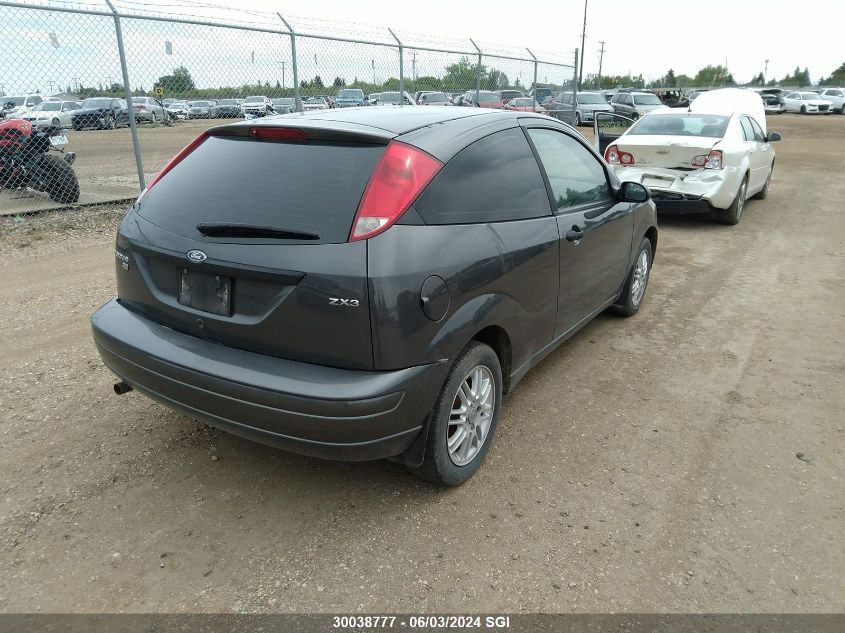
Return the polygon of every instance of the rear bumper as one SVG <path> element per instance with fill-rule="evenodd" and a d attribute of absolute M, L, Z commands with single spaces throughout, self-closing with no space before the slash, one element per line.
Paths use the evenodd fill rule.
<path fill-rule="evenodd" d="M 713 209 L 709 201 L 700 196 L 662 191 L 652 189 L 652 199 L 655 203 L 658 213 L 671 214 L 698 214 L 711 212 Z"/>
<path fill-rule="evenodd" d="M 633 165 L 635 166 L 613 166 L 614 172 L 621 181 L 634 181 L 647 186 L 651 191 L 659 212 L 679 212 L 694 213 L 706 211 L 712 208 L 724 209 L 730 206 L 738 191 L 744 173 L 735 167 L 728 167 L 718 170 L 706 170 L 680 171 L 662 167 Z M 669 211 L 678 208 L 684 209 L 691 208 L 691 210 Z M 653 184 L 656 179 L 660 184 Z"/>
<path fill-rule="evenodd" d="M 103 361 L 116 375 L 142 393 L 174 409 L 229 432 L 289 451 L 322 458 L 353 461 L 379 459 L 401 454 L 411 446 L 419 434 L 449 369 L 446 362 L 392 371 L 369 372 L 338 369 L 272 357 L 227 347 L 169 329 L 126 309 L 114 299 L 91 316 L 94 339 Z"/>

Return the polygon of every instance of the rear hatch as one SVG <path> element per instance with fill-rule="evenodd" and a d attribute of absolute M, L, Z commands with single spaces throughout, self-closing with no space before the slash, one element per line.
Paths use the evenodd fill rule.
<path fill-rule="evenodd" d="M 349 241 L 350 230 L 364 189 L 389 139 L 344 133 L 338 141 L 329 132 L 293 130 L 292 138 L 271 138 L 270 126 L 249 127 L 243 125 L 220 128 L 186 148 L 138 200 L 119 230 L 116 255 L 119 298 L 125 306 L 173 329 L 225 345 L 290 359 L 352 369 L 373 368 L 367 285 L 366 241 Z"/>
<path fill-rule="evenodd" d="M 693 169 L 691 165 L 694 157 L 706 155 L 723 139 L 710 137 L 684 137 L 633 135 L 629 134 L 621 137 L 616 143 L 619 149 L 632 155 L 635 162 L 635 166 L 645 168 L 652 167 L 672 169 Z"/>

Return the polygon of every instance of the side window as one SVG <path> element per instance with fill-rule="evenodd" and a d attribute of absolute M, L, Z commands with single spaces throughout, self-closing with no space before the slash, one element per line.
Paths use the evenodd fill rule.
<path fill-rule="evenodd" d="M 549 199 L 538 164 L 521 129 L 517 128 L 497 132 L 475 142 L 451 159 L 413 205 L 427 223 L 439 225 L 491 222 L 525 219 L 550 215 Z"/>
<path fill-rule="evenodd" d="M 747 141 L 754 141 L 755 139 L 754 131 L 748 117 L 741 117 L 740 121 L 743 132 L 744 140 Z"/>
<path fill-rule="evenodd" d="M 753 119 L 749 118 L 754 134 L 755 140 L 759 142 L 765 142 L 766 140 L 765 135 L 762 130 L 761 126 Z"/>
<path fill-rule="evenodd" d="M 548 176 L 556 202 L 557 210 L 561 211 L 579 205 L 613 200 L 604 168 L 596 157 L 577 141 L 566 134 L 558 131 L 546 129 L 530 129 L 529 134 L 536 148 Z"/>
<path fill-rule="evenodd" d="M 567 93 L 563 95 L 562 103 L 567 104 L 571 104 L 572 102 L 572 95 L 571 93 Z"/>

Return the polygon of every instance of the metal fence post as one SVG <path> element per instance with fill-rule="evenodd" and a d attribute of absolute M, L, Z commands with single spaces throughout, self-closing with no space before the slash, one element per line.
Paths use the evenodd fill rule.
<path fill-rule="evenodd" d="M 281 14 L 277 12 L 277 15 L 284 24 L 290 34 L 292 65 L 292 70 L 294 87 L 295 111 L 302 112 L 302 106 L 300 90 L 300 86 L 298 78 L 298 68 L 296 48 L 296 34 L 295 32 L 287 21 Z"/>
<path fill-rule="evenodd" d="M 138 138 L 135 114 L 128 74 L 126 58 L 119 13 L 111 1 L 112 0 L 104 0 L 107 4 L 112 12 L 115 25 L 116 38 L 118 49 L 124 86 L 124 91 L 128 107 L 128 111 L 129 123 L 137 170 L 140 190 L 143 191 L 146 187 L 144 171 L 141 154 L 140 142 Z"/>
<path fill-rule="evenodd" d="M 527 51 L 533 60 L 534 71 L 533 76 L 533 81 L 532 94 L 533 100 L 532 107 L 532 111 L 536 111 L 537 101 L 537 93 L 536 95 L 537 87 L 538 63 L 537 58 L 530 49 L 526 48 Z"/>
<path fill-rule="evenodd" d="M 577 110 L 577 104 L 578 84 L 579 76 L 578 72 L 579 50 L 577 47 L 574 52 L 573 82 L 573 96 L 572 103 L 573 107 L 572 114 L 572 124 L 575 125 L 575 114 Z"/>
<path fill-rule="evenodd" d="M 392 30 L 389 27 L 388 30 L 397 43 L 399 48 L 399 81 L 400 103 L 400 107 L 404 106 L 405 85 L 404 80 L 404 48 L 402 43 Z"/>
<path fill-rule="evenodd" d="M 478 105 L 478 101 L 479 95 L 481 78 L 482 60 L 482 51 L 470 37 L 470 41 L 475 48 L 478 54 L 478 59 L 476 73 L 476 78 L 475 101 L 476 105 Z"/>

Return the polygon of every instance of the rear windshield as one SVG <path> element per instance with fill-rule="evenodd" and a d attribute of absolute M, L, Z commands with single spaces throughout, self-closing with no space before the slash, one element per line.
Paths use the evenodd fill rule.
<path fill-rule="evenodd" d="M 494 93 L 490 93 L 478 92 L 477 103 L 492 103 L 500 101 L 499 97 Z"/>
<path fill-rule="evenodd" d="M 653 94 L 645 94 L 643 95 L 634 95 L 634 103 L 638 105 L 663 105 L 658 96 Z"/>
<path fill-rule="evenodd" d="M 729 120 L 729 116 L 694 114 L 690 113 L 678 115 L 660 114 L 650 114 L 642 118 L 628 130 L 628 135 L 652 135 L 693 136 L 719 138 L 724 136 Z"/>
<path fill-rule="evenodd" d="M 138 211 L 141 216 L 163 228 L 191 238 L 218 241 L 223 238 L 205 238 L 195 229 L 199 223 L 231 223 L 255 225 L 318 234 L 319 240 L 305 243 L 339 243 L 347 240 L 360 199 L 371 174 L 384 150 L 384 146 L 317 142 L 302 143 L 261 141 L 251 139 L 210 137 L 151 188 L 143 198 Z"/>
<path fill-rule="evenodd" d="M 607 103 L 605 98 L 599 94 L 579 93 L 577 99 L 580 104 L 603 104 Z"/>
<path fill-rule="evenodd" d="M 109 108 L 111 105 L 111 100 L 106 98 L 88 98 L 83 101 L 82 106 L 84 108 Z"/>
<path fill-rule="evenodd" d="M 387 92 L 385 93 L 381 93 L 378 100 L 381 102 L 390 103 L 400 103 L 400 96 L 398 92 Z"/>
<path fill-rule="evenodd" d="M 363 91 L 356 89 L 347 89 L 338 91 L 337 98 L 354 99 L 363 99 Z"/>

